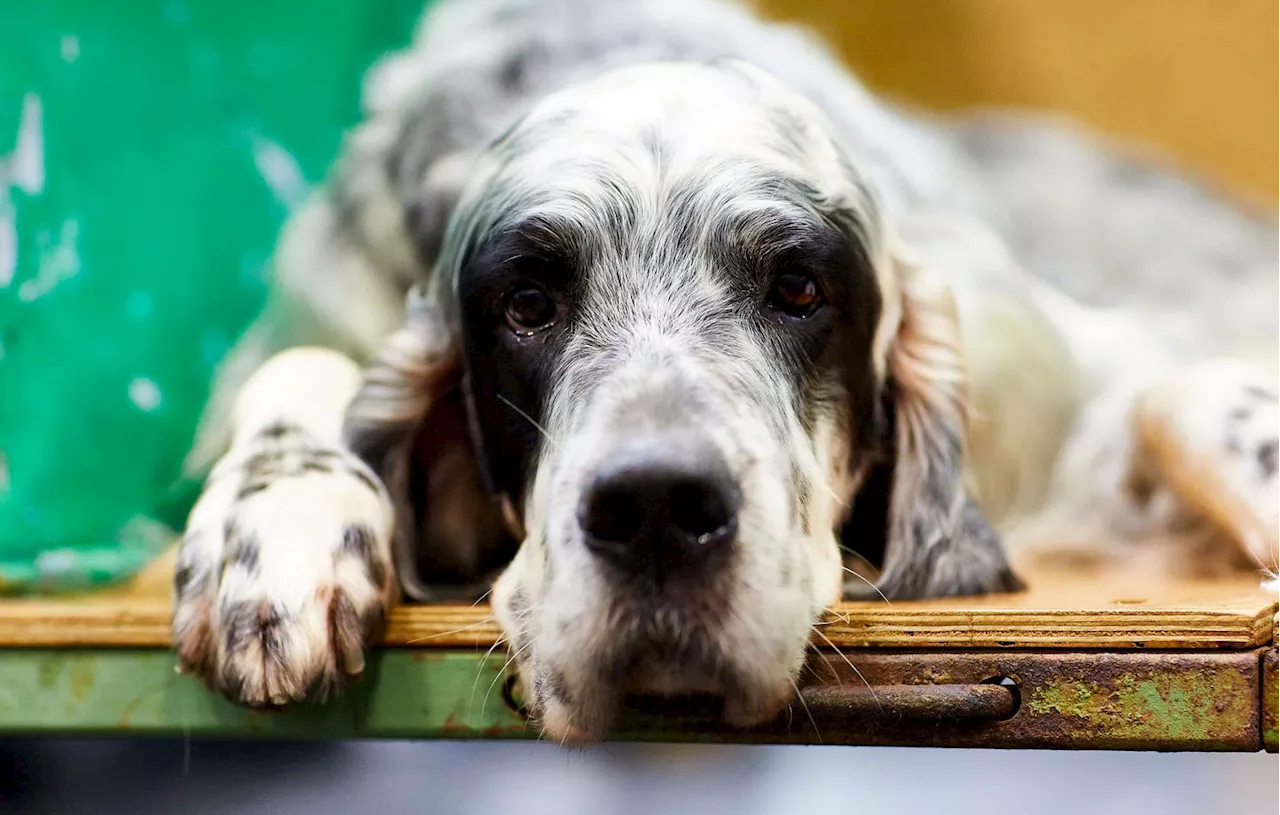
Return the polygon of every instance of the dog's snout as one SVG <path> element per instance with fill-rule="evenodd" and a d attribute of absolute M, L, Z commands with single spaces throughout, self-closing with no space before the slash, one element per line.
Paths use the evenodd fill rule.
<path fill-rule="evenodd" d="M 614 457 L 613 463 L 596 473 L 584 494 L 578 517 L 587 547 L 599 557 L 628 571 L 650 572 L 659 578 L 702 565 L 729 548 L 736 536 L 740 492 L 721 456 L 700 445 L 689 446 L 673 440 L 669 449 Z"/>

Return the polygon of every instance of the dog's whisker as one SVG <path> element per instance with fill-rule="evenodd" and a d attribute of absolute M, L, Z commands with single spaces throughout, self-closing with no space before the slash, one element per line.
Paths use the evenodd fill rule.
<path fill-rule="evenodd" d="M 488 625 L 495 621 L 491 614 L 480 620 L 470 624 L 454 629 L 414 638 L 407 641 L 407 645 L 417 644 L 461 633 Z"/>
<path fill-rule="evenodd" d="M 809 720 L 813 728 L 819 744 L 824 744 L 818 725 L 794 678 L 788 678 L 795 692 L 797 699 Z"/>
<path fill-rule="evenodd" d="M 859 669 L 854 665 L 847 655 L 842 652 L 824 633 L 815 628 L 814 630 L 843 661 L 850 667 L 871 693 L 873 699 L 879 708 L 883 711 L 883 707 L 873 687 L 866 679 Z"/>
<path fill-rule="evenodd" d="M 522 646 L 508 656 L 501 668 L 497 672 L 494 679 L 482 700 L 482 705 L 486 704 L 496 685 L 505 674 L 508 668 L 527 650 L 534 644 L 533 638 L 528 638 Z M 508 643 L 524 638 L 532 626 L 531 621 L 521 626 L 516 632 L 509 637 L 504 637 L 504 641 Z M 531 606 L 524 611 L 523 617 L 527 618 L 532 615 L 535 609 L 542 608 L 542 603 L 535 606 Z M 472 688 L 470 705 L 474 700 L 474 693 L 478 683 L 479 675 L 478 671 Z M 492 647 L 485 657 L 492 653 Z"/>
<path fill-rule="evenodd" d="M 510 641 L 511 638 L 504 633 L 496 639 L 478 662 L 476 674 L 473 680 L 473 685 L 469 696 L 468 707 L 469 711 L 474 708 L 474 695 L 484 668 L 493 652 L 501 645 Z"/>
<path fill-rule="evenodd" d="M 847 573 L 859 579 L 872 589 L 887 605 L 892 606 L 892 604 L 880 589 L 871 581 L 861 574 L 854 570 L 847 567 L 842 566 L 842 569 Z"/>
<path fill-rule="evenodd" d="M 829 661 L 824 659 L 816 660 L 821 663 L 831 675 L 837 686 L 843 687 L 843 681 L 839 673 Z M 818 671 L 812 665 L 813 660 L 806 660 L 805 667 L 815 678 L 819 678 Z M 814 653 L 820 653 L 811 644 L 810 646 Z M 814 623 L 815 626 L 824 623 Z"/>
<path fill-rule="evenodd" d="M 495 393 L 496 398 L 505 404 L 532 425 L 535 429 L 539 431 L 553 449 L 558 449 L 558 444 L 549 431 L 526 412 L 500 393 Z"/>
<path fill-rule="evenodd" d="M 814 626 L 824 626 L 839 622 L 840 623 L 849 623 L 851 618 L 848 614 L 841 614 L 832 610 L 828 609 L 823 616 L 827 619 L 821 619 L 811 624 Z"/>
<path fill-rule="evenodd" d="M 481 706 L 485 705 L 489 700 L 489 696 L 493 694 L 493 688 L 497 687 L 502 678 L 512 664 L 534 644 L 534 641 L 530 640 L 508 655 L 506 660 L 503 660 L 502 666 L 489 684 L 489 689 L 480 701 Z"/>
<path fill-rule="evenodd" d="M 521 654 L 528 650 L 533 643 L 531 639 L 509 656 L 497 673 L 481 702 L 482 707 L 486 704 L 493 691 L 498 683 L 504 676 L 509 666 L 517 660 Z"/>
<path fill-rule="evenodd" d="M 474 710 L 474 696 L 484 666 L 496 648 L 501 645 L 508 644 L 522 637 L 528 632 L 530 625 L 526 624 L 510 635 L 504 634 L 495 641 L 486 652 L 479 663 L 469 698 L 468 709 Z M 496 672 L 494 683 L 501 679 L 513 659 L 534 643 L 530 638 L 514 655 L 510 655 L 504 662 L 503 666 Z M 493 689 L 493 683 L 482 700 L 482 705 L 486 703 Z"/>
<path fill-rule="evenodd" d="M 813 449 L 807 444 L 798 445 L 800 452 L 800 466 L 805 476 L 810 482 L 815 484 L 829 496 L 837 507 L 846 508 L 848 503 L 847 497 L 842 497 L 832 486 L 825 470 L 814 453 Z"/>
<path fill-rule="evenodd" d="M 838 548 L 844 553 L 858 560 L 867 566 L 872 569 L 877 569 L 876 565 L 869 560 L 866 556 L 842 544 L 838 544 Z"/>

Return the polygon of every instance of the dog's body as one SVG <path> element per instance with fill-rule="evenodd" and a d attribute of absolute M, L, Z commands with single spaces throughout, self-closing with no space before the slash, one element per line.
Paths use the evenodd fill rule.
<path fill-rule="evenodd" d="M 907 598 L 1016 588 L 988 519 L 1022 552 L 1044 545 L 1125 557 L 1144 551 L 1179 569 L 1275 568 L 1277 530 L 1276 458 L 1277 234 L 1274 218 L 1252 217 L 1196 186 L 1065 130 L 1003 117 L 944 124 L 895 110 L 867 94 L 821 46 L 797 31 L 763 24 L 736 6 L 705 0 L 445 0 L 427 14 L 414 45 L 369 74 L 365 123 L 353 132 L 329 189 L 292 219 L 278 253 L 276 302 L 227 367 L 199 453 L 222 452 L 227 427 L 235 437 L 192 516 L 179 570 L 175 631 L 184 663 L 242 702 L 281 703 L 337 687 L 360 668 L 368 628 L 398 591 L 423 600 L 508 566 L 492 597 L 535 708 L 556 738 L 599 736 L 625 689 L 722 692 L 733 721 L 766 719 L 788 695 L 811 623 L 840 590 L 840 547 L 875 562 L 878 592 Z M 268 355 L 297 344 L 322 344 L 344 355 L 291 351 L 258 370 Z M 672 491 L 636 503 L 656 466 Z M 695 509 L 676 504 L 676 488 L 696 491 Z"/>

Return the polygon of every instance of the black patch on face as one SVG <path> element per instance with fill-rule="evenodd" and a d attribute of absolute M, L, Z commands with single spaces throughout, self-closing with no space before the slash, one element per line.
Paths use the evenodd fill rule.
<path fill-rule="evenodd" d="M 567 334 L 581 258 L 568 230 L 542 221 L 532 221 L 503 230 L 482 243 L 462 268 L 459 281 L 465 390 L 475 422 L 477 453 L 484 458 L 494 491 L 509 497 L 516 506 L 522 504 L 540 437 L 548 381 Z M 557 315 L 551 325 L 528 336 L 517 335 L 508 325 L 503 315 L 507 296 L 517 288 L 536 285 L 555 301 Z"/>
<path fill-rule="evenodd" d="M 868 455 L 878 454 L 883 445 L 884 418 L 879 387 L 875 380 L 872 351 L 875 329 L 881 319 L 882 303 L 878 283 L 865 249 L 849 228 L 842 233 L 846 236 L 839 250 L 827 249 L 827 255 L 842 264 L 849 264 L 845 273 L 831 288 L 831 300 L 834 307 L 834 325 L 831 336 L 818 356 L 817 375 L 807 381 L 806 404 L 812 408 L 822 405 L 826 396 L 832 392 L 826 385 L 834 378 L 840 386 L 836 390 L 845 400 L 841 410 L 849 424 L 850 471 L 858 469 Z"/>
<path fill-rule="evenodd" d="M 835 414 L 848 422 L 849 470 L 857 473 L 871 463 L 892 461 L 887 449 L 893 435 L 872 366 L 872 342 L 882 309 L 879 287 L 866 250 L 859 238 L 856 220 L 851 213 L 829 212 L 818 223 L 778 218 L 774 223 L 742 225 L 734 234 L 750 234 L 750 240 L 726 247 L 729 256 L 739 258 L 730 268 L 739 286 L 760 304 L 774 279 L 783 274 L 805 275 L 818 283 L 825 305 L 808 318 L 795 318 L 771 309 L 767 304 L 757 305 L 758 323 L 795 386 L 796 409 L 806 433 L 812 438 L 820 417 Z M 856 504 L 850 528 L 858 530 L 859 553 L 876 563 L 882 558 L 887 519 L 887 495 L 893 467 L 884 464 L 873 471 Z M 860 551 L 872 540 L 872 551 Z"/>
<path fill-rule="evenodd" d="M 866 249 L 859 239 L 855 215 L 834 210 L 815 217 L 798 217 L 781 211 L 773 215 L 753 214 L 727 226 L 718 235 L 717 257 L 727 258 L 726 270 L 744 302 L 758 315 L 755 321 L 796 385 L 797 409 L 807 433 L 812 433 L 822 412 L 835 410 L 847 415 L 853 425 L 852 446 L 858 451 L 878 433 L 874 375 L 870 350 L 882 307 L 878 285 Z M 825 304 L 809 317 L 796 318 L 775 310 L 766 300 L 774 281 L 782 275 L 800 275 L 814 280 Z M 811 200 L 818 193 L 794 182 L 777 179 L 774 183 L 786 199 Z"/>

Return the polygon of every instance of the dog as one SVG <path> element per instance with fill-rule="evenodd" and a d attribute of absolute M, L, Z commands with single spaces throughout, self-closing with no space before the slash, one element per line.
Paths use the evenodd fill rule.
<path fill-rule="evenodd" d="M 223 367 L 191 466 L 216 460 L 183 539 L 175 579 L 174 635 L 181 666 L 238 703 L 273 706 L 339 693 L 363 669 L 366 646 L 392 602 L 490 597 L 530 709 L 548 738 L 575 745 L 604 737 L 628 692 L 719 695 L 727 723 L 746 727 L 772 718 L 791 699 L 815 622 L 840 597 L 900 599 L 1017 591 L 1022 585 L 1006 554 L 1134 559 L 1176 570 L 1274 569 L 1277 553 L 1277 220 L 1065 124 L 999 114 L 944 121 L 875 99 L 815 37 L 720 0 L 441 0 L 426 12 L 412 43 L 366 76 L 364 121 L 350 133 L 328 185 L 287 223 L 278 247 L 274 299 Z"/>

